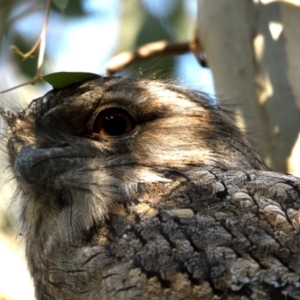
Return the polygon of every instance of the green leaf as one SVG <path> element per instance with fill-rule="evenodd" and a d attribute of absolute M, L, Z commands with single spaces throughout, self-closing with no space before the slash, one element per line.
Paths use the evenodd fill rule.
<path fill-rule="evenodd" d="M 87 80 L 88 79 L 97 78 L 101 77 L 99 75 L 94 73 L 76 72 L 58 72 L 56 73 L 52 73 L 41 77 L 42 79 L 52 85 L 53 88 L 61 89 L 71 84 Z"/>
<path fill-rule="evenodd" d="M 67 8 L 69 0 L 53 0 L 53 2 L 59 10 L 63 11 Z"/>

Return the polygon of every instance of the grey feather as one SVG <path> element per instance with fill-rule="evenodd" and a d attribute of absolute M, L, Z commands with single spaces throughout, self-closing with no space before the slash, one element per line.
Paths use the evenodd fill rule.
<path fill-rule="evenodd" d="M 23 111 L 16 113 L 1 112 L 8 125 L 7 146 L 11 167 L 19 186 L 20 223 L 26 246 L 26 256 L 38 299 L 300 299 L 300 178 L 269 171 L 221 107 L 210 104 L 206 95 L 176 86 L 148 81 L 137 81 L 133 79 L 100 77 L 51 92 L 33 102 Z M 121 108 L 136 120 L 136 127 L 129 133 L 111 137 L 93 132 L 93 125 L 98 115 L 107 108 Z"/>

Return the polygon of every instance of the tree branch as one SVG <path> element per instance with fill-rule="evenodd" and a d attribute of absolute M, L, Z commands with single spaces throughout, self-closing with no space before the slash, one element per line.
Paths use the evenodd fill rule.
<path fill-rule="evenodd" d="M 186 53 L 190 51 L 194 48 L 194 42 L 174 43 L 169 43 L 166 41 L 156 41 L 158 42 L 153 42 L 142 46 L 135 51 L 130 53 L 130 51 L 121 53 L 112 58 L 108 63 L 106 67 L 106 72 L 107 76 L 110 76 L 136 61 L 153 57 L 163 54 L 172 55 L 180 55 Z"/>

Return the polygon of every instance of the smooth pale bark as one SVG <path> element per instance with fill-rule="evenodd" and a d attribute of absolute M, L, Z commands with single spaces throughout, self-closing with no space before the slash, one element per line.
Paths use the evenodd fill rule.
<path fill-rule="evenodd" d="M 198 0 L 198 18 L 197 33 L 214 77 L 216 90 L 223 104 L 229 103 L 234 104 L 237 125 L 244 127 L 249 139 L 272 169 L 287 172 L 300 173 L 299 151 L 300 145 L 299 137 L 300 123 L 300 7 L 297 1 L 284 1 L 216 0 L 212 1 L 204 0 Z"/>

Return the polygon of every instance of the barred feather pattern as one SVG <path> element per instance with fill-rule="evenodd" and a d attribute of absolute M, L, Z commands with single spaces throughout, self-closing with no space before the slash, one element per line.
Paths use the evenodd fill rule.
<path fill-rule="evenodd" d="M 261 160 L 221 107 L 211 104 L 205 94 L 169 84 L 115 77 L 101 77 L 53 91 L 32 102 L 24 111 L 12 113 L 2 109 L 1 113 L 8 125 L 7 146 L 11 168 L 18 184 L 19 196 L 17 200 L 21 230 L 26 246 L 26 255 L 30 272 L 34 281 L 37 299 L 264 299 L 300 299 L 300 179 L 292 176 L 268 171 Z M 130 133 L 115 137 L 102 136 L 92 130 L 95 117 L 106 108 L 120 108 L 126 110 L 136 121 L 136 128 Z"/>

